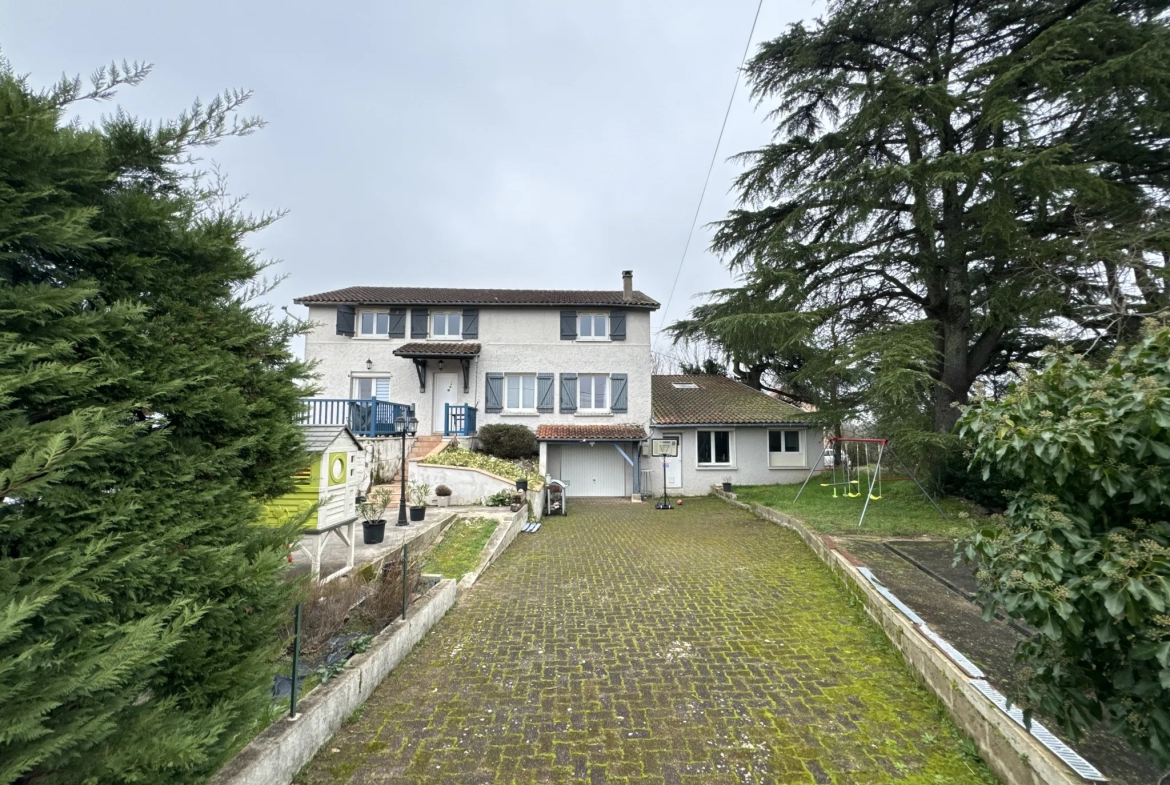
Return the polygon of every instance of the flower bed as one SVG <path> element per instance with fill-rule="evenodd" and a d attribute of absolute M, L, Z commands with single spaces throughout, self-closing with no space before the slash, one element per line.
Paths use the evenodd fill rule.
<path fill-rule="evenodd" d="M 530 459 L 506 460 L 469 450 L 456 447 L 450 447 L 421 461 L 420 464 L 479 469 L 512 481 L 527 479 L 531 492 L 543 487 L 544 479 L 540 474 L 536 461 Z"/>

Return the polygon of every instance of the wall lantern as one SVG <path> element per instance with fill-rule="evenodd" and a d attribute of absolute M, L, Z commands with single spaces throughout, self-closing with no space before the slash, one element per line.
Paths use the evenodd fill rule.
<path fill-rule="evenodd" d="M 443 360 L 439 358 L 437 365 L 439 371 L 443 371 Z"/>
<path fill-rule="evenodd" d="M 365 364 L 368 372 L 369 371 L 373 369 L 372 368 L 373 364 L 372 359 L 367 359 Z"/>

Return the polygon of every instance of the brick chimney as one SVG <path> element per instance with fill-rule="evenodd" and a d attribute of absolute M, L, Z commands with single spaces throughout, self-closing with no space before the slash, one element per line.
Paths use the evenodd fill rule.
<path fill-rule="evenodd" d="M 623 286 L 623 300 L 628 301 L 633 301 L 633 270 L 627 270 L 622 272 Z"/>

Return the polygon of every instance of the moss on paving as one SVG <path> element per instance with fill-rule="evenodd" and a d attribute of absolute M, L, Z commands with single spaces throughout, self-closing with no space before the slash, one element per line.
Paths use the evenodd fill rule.
<path fill-rule="evenodd" d="M 943 519 L 912 482 L 885 482 L 879 500 L 871 500 L 861 529 L 858 524 L 866 494 L 850 498 L 840 493 L 834 499 L 831 488 L 822 487 L 815 476 L 795 502 L 800 485 L 741 486 L 733 489 L 741 502 L 760 504 L 797 517 L 816 531 L 833 534 L 877 534 L 891 536 L 926 535 L 952 537 L 970 533 L 974 507 L 963 500 L 951 498 L 937 500 L 948 518 Z"/>
<path fill-rule="evenodd" d="M 448 578 L 458 579 L 474 568 L 477 563 L 482 550 L 498 525 L 498 521 L 486 518 L 477 519 L 459 519 L 444 533 L 442 540 L 431 549 L 426 556 L 422 568 L 423 572 L 440 574 Z"/>
<path fill-rule="evenodd" d="M 621 783 L 643 785 L 743 783 L 899 783 L 927 785 L 994 782 L 929 694 L 915 683 L 900 658 L 852 597 L 796 535 L 713 499 L 696 499 L 671 512 L 656 512 L 651 505 L 575 503 L 568 517 L 547 520 L 537 535 L 523 535 L 372 695 L 360 720 L 342 729 L 301 776 L 306 783 Z"/>

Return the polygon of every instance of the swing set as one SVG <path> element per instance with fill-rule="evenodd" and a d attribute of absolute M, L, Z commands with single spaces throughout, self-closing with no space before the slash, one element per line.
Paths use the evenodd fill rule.
<path fill-rule="evenodd" d="M 888 440 L 879 438 L 855 438 L 833 437 L 827 440 L 827 447 L 815 462 L 793 501 L 797 501 L 818 469 L 824 472 L 830 468 L 824 466 L 824 455 L 832 450 L 832 475 L 822 475 L 821 487 L 832 487 L 833 498 L 858 498 L 864 495 L 865 499 L 857 527 L 862 525 L 870 502 L 882 500 L 883 482 L 913 481 L 925 497 L 943 518 L 947 517 L 935 501 L 909 470 L 894 455 L 890 455 L 906 473 L 905 477 L 883 477 L 882 461 L 887 457 Z"/>

